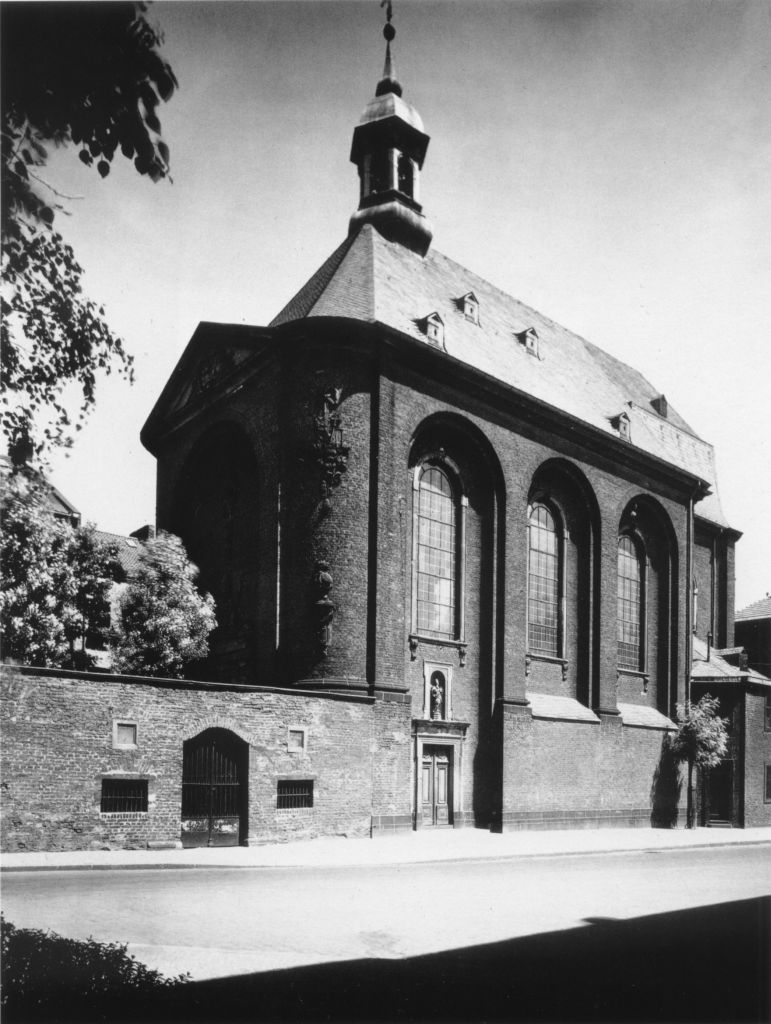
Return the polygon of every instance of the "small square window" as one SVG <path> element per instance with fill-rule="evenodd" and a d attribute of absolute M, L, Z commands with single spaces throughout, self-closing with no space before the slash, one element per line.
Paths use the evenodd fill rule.
<path fill-rule="evenodd" d="M 137 736 L 138 734 L 137 723 L 129 721 L 123 721 L 117 720 L 113 722 L 113 746 L 116 748 L 135 748 L 137 745 Z"/>
<path fill-rule="evenodd" d="M 307 729 L 300 727 L 291 727 L 288 729 L 287 742 L 287 749 L 291 752 L 305 752 L 307 745 Z"/>
<path fill-rule="evenodd" d="M 148 812 L 148 781 L 140 779 L 102 779 L 100 813 L 127 813 Z"/>
<path fill-rule="evenodd" d="M 291 810 L 313 807 L 313 797 L 314 785 L 313 780 L 279 780 L 277 784 L 277 810 Z"/>

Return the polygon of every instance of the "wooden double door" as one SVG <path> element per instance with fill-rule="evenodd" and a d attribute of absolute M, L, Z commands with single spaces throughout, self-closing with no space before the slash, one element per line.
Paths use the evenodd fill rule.
<path fill-rule="evenodd" d="M 420 795 L 421 793 L 421 827 L 439 827 L 452 825 L 452 747 L 437 745 L 423 745 L 422 755 Z"/>

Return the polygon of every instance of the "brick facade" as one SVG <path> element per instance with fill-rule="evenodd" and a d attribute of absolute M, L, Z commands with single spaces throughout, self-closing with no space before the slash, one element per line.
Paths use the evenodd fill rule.
<path fill-rule="evenodd" d="M 404 776 L 409 764 L 409 710 L 404 704 L 376 702 L 365 695 L 312 694 L 175 681 L 5 668 L 2 675 L 3 754 L 3 850 L 53 850 L 144 847 L 149 843 L 180 843 L 183 743 L 210 728 L 226 730 L 248 744 L 248 776 L 241 781 L 248 793 L 243 841 L 250 844 L 326 834 L 369 835 L 373 817 L 410 816 Z M 140 779 L 148 782 L 148 812 L 100 813 L 102 779 Z M 314 781 L 314 807 L 295 810 L 276 810 L 277 782 L 282 778 Z M 127 750 L 114 745 L 115 721 L 136 723 L 136 748 Z M 289 750 L 288 729 L 305 730 L 305 752 Z"/>

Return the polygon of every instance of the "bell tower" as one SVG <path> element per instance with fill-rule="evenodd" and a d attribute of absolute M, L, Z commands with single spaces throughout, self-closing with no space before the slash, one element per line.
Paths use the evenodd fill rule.
<path fill-rule="evenodd" d="M 349 222 L 349 234 L 354 234 L 365 224 L 370 223 L 387 239 L 401 244 L 422 256 L 428 251 L 432 238 L 432 228 L 423 214 L 419 199 L 419 180 L 429 140 L 418 112 L 402 98 L 402 87 L 396 78 L 390 46 L 395 36 L 390 0 L 386 0 L 387 20 L 383 33 L 387 43 L 383 75 L 354 132 L 350 159 L 357 166 L 360 180 L 360 203 Z"/>

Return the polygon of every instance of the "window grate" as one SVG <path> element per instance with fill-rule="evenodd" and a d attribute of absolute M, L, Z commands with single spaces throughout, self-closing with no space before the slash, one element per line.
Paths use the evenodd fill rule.
<path fill-rule="evenodd" d="M 314 785 L 312 780 L 285 780 L 277 782 L 277 809 L 282 810 L 313 807 L 313 793 Z"/>
<path fill-rule="evenodd" d="M 103 779 L 102 783 L 100 813 L 127 813 L 148 812 L 148 780 Z"/>

